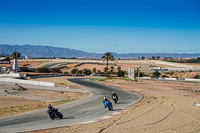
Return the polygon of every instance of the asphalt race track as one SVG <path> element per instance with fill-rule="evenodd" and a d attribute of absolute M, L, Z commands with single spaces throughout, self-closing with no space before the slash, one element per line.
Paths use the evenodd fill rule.
<path fill-rule="evenodd" d="M 124 109 L 128 106 L 137 102 L 141 100 L 142 96 L 140 95 L 121 90 L 99 84 L 93 82 L 88 79 L 69 79 L 69 81 L 79 84 L 82 88 L 87 89 L 91 93 L 89 97 L 82 99 L 77 100 L 72 102 L 56 106 L 59 110 L 59 111 L 63 113 L 64 118 L 63 119 L 59 119 L 51 120 L 46 112 L 48 108 L 25 113 L 12 116 L 6 117 L 0 119 L 0 133 L 8 133 L 37 130 L 42 129 L 52 128 L 70 125 L 94 120 L 111 114 Z M 114 104 L 112 101 L 113 105 L 113 111 L 108 111 L 108 109 L 104 108 L 103 101 L 103 97 L 106 96 L 111 102 L 111 96 L 113 91 L 117 93 L 119 98 L 119 100 L 118 104 Z"/>

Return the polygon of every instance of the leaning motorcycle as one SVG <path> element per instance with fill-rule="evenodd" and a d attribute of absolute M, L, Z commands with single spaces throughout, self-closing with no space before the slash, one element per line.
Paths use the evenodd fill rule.
<path fill-rule="evenodd" d="M 62 113 L 57 111 L 59 110 L 57 109 L 53 110 L 55 111 L 51 110 L 47 111 L 47 113 L 48 113 L 50 118 L 53 120 L 56 118 L 58 118 L 62 119 L 63 117 Z"/>
<path fill-rule="evenodd" d="M 116 104 L 118 100 L 117 96 L 112 96 L 112 98 L 115 103 Z"/>
<path fill-rule="evenodd" d="M 109 107 L 108 108 L 109 111 L 113 110 L 113 107 L 111 102 L 107 101 L 105 101 L 104 105 L 105 103 L 105 108 Z"/>

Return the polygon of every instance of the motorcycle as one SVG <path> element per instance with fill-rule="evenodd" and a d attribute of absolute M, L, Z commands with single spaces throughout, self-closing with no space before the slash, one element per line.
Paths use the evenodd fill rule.
<path fill-rule="evenodd" d="M 111 102 L 107 101 L 104 102 L 105 108 L 109 107 L 108 108 L 109 111 L 113 110 L 113 107 Z"/>
<path fill-rule="evenodd" d="M 116 104 L 118 100 L 117 96 L 112 96 L 112 98 L 115 103 Z"/>
<path fill-rule="evenodd" d="M 63 117 L 62 113 L 57 111 L 59 110 L 57 109 L 53 110 L 50 110 L 46 112 L 48 113 L 50 118 L 53 120 L 56 118 L 58 118 L 62 119 Z"/>

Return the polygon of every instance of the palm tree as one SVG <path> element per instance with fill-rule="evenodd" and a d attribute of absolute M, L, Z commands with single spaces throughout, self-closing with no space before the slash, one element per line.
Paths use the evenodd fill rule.
<path fill-rule="evenodd" d="M 109 61 L 109 60 L 113 61 L 114 59 L 113 55 L 111 54 L 113 53 L 107 52 L 103 54 L 105 55 L 101 57 L 103 58 L 101 59 L 106 60 L 107 65 L 106 63 L 108 69 Z M 106 70 L 106 79 L 108 76 L 108 70 Z"/>
<path fill-rule="evenodd" d="M 14 59 L 20 59 L 18 58 L 22 55 L 20 53 L 15 51 L 15 52 L 12 53 L 11 57 Z"/>
<path fill-rule="evenodd" d="M 161 59 L 160 58 L 160 56 L 157 56 L 157 60 Z"/>
<path fill-rule="evenodd" d="M 112 73 L 114 70 L 114 66 L 111 66 L 110 68 Z"/>
<path fill-rule="evenodd" d="M 97 73 L 100 74 L 101 72 L 101 70 L 98 70 Z"/>
<path fill-rule="evenodd" d="M 93 70 L 92 70 L 94 74 L 95 74 L 97 70 L 95 69 L 97 68 L 93 68 Z"/>

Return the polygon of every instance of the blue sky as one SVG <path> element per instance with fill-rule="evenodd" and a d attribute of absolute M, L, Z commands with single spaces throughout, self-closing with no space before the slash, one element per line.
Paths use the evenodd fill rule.
<path fill-rule="evenodd" d="M 75 49 L 95 53 L 104 53 L 108 51 L 120 53 L 159 53 L 163 52 L 176 53 L 200 53 L 200 0 L 0 0 L 0 44 L 22 45 L 26 44 L 35 45 L 43 45 Z"/>

